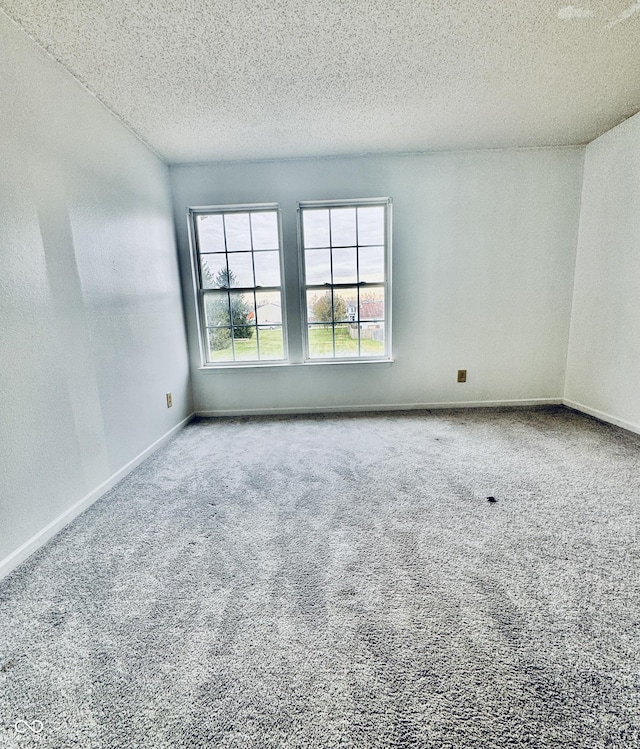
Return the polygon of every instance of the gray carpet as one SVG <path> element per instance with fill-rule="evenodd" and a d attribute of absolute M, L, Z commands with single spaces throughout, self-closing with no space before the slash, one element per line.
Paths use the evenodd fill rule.
<path fill-rule="evenodd" d="M 181 747 L 245 748 L 422 747 L 465 749 L 531 747 L 587 749 L 640 747 L 640 556 L 638 537 L 640 506 L 640 439 L 559 407 L 539 410 L 475 410 L 203 421 L 191 424 L 0 585 L 0 747 Z"/>

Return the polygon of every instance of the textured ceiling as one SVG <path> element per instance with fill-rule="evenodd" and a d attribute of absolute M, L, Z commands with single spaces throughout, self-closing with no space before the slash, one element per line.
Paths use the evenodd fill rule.
<path fill-rule="evenodd" d="M 640 109 L 640 3 L 627 0 L 593 0 L 575 5 L 545 0 L 239 0 L 0 0 L 0 7 L 169 163 L 383 152 L 573 144 L 585 143 Z"/>

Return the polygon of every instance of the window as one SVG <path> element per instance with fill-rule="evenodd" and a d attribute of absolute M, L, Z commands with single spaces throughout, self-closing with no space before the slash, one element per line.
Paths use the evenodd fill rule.
<path fill-rule="evenodd" d="M 391 308 L 391 199 L 385 198 L 336 201 L 307 201 L 298 203 L 298 245 L 300 276 L 294 273 L 284 277 L 281 214 L 278 203 L 188 208 L 187 212 L 202 366 L 206 368 L 372 361 L 389 361 L 391 352 L 390 312 Z M 303 334 L 294 337 L 289 351 L 287 337 L 287 321 Z M 292 205 L 290 214 L 285 216 L 285 225 L 293 234 L 295 221 Z M 294 301 L 287 310 L 284 297 Z"/>
<path fill-rule="evenodd" d="M 279 212 L 277 205 L 231 206 L 188 209 L 194 261 L 194 282 L 198 300 L 199 327 L 204 365 L 250 362 L 281 361 L 286 359 L 286 349 L 281 272 L 281 250 Z"/>
<path fill-rule="evenodd" d="M 370 199 L 372 200 L 305 202 L 298 203 L 299 229 L 303 274 L 303 284 L 306 339 L 306 359 L 311 360 L 343 360 L 388 359 L 390 355 L 390 199 Z"/>

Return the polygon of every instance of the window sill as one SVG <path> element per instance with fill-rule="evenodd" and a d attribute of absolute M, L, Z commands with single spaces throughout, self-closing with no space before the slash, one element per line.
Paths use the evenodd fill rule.
<path fill-rule="evenodd" d="M 381 365 L 381 364 L 388 365 L 392 364 L 394 360 L 390 358 L 366 359 L 316 359 L 308 360 L 302 363 L 301 366 L 338 365 L 356 365 L 361 366 L 366 364 Z"/>
<path fill-rule="evenodd" d="M 303 367 L 310 367 L 342 365 L 355 365 L 359 367 L 364 365 L 389 366 L 395 361 L 391 358 L 386 358 L 382 359 L 368 359 L 356 360 L 352 359 L 338 360 L 311 360 L 303 362 L 260 362 L 234 363 L 215 365 L 206 365 L 198 367 L 199 371 L 205 373 L 219 373 L 230 370 L 236 371 L 243 370 L 277 369 Z"/>

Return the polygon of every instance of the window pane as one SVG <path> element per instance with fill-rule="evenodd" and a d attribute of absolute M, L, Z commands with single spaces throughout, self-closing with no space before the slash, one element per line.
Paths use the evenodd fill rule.
<path fill-rule="evenodd" d="M 251 223 L 253 246 L 253 250 L 263 250 L 278 249 L 279 247 L 277 212 L 273 211 L 264 211 L 262 212 L 256 212 L 251 214 Z"/>
<path fill-rule="evenodd" d="M 372 323 L 363 322 L 360 326 L 360 350 L 362 356 L 383 356 L 385 352 L 385 322 L 370 322 Z"/>
<path fill-rule="evenodd" d="M 333 331 L 332 326 L 308 325 L 308 331 L 309 353 L 310 358 L 326 358 L 333 357 Z"/>
<path fill-rule="evenodd" d="M 357 283 L 356 247 L 349 248 L 341 248 L 333 250 L 333 283 Z"/>
<path fill-rule="evenodd" d="M 360 313 L 360 320 L 380 320 L 384 319 L 384 288 L 379 288 L 371 289 L 367 288 L 366 290 L 361 289 L 360 294 L 360 303 L 359 307 Z"/>
<path fill-rule="evenodd" d="M 282 319 L 281 296 L 279 292 L 256 292 L 257 320 L 258 325 L 273 326 L 282 324 Z"/>
<path fill-rule="evenodd" d="M 385 277 L 384 262 L 384 246 L 373 246 L 371 247 L 359 248 L 359 280 L 364 282 L 373 283 L 383 282 Z"/>
<path fill-rule="evenodd" d="M 258 342 L 255 327 L 250 326 L 233 327 L 233 332 L 235 356 L 236 361 L 249 360 L 258 360 Z"/>
<path fill-rule="evenodd" d="M 306 293 L 305 301 L 306 307 L 308 352 L 310 358 L 337 358 L 380 357 L 388 355 L 384 321 L 387 288 L 388 254 L 386 224 L 389 201 L 382 199 L 380 204 L 359 204 L 355 201 L 336 202 L 332 205 L 311 202 L 301 209 Z"/>
<path fill-rule="evenodd" d="M 276 327 L 258 327 L 259 338 L 260 358 L 262 360 L 284 359 L 283 335 L 282 326 Z"/>
<path fill-rule="evenodd" d="M 230 213 L 224 215 L 224 220 L 225 224 L 227 251 L 247 251 L 251 249 L 251 239 L 249 223 L 249 213 Z"/>
<path fill-rule="evenodd" d="M 331 261 L 330 250 L 322 249 L 318 250 L 305 251 L 305 272 L 307 285 L 319 285 L 327 283 L 331 283 Z"/>
<path fill-rule="evenodd" d="M 332 297 L 330 291 L 319 291 L 307 291 L 307 316 L 309 322 L 324 323 L 331 323 L 333 319 L 332 306 Z"/>
<path fill-rule="evenodd" d="M 205 321 L 205 325 L 210 328 L 230 325 L 229 310 L 229 298 L 227 292 L 222 292 L 216 293 L 206 293 L 204 297 Z"/>
<path fill-rule="evenodd" d="M 260 252 L 254 254 L 255 279 L 256 285 L 269 287 L 280 286 L 280 265 L 279 252 Z"/>
<path fill-rule="evenodd" d="M 229 276 L 230 286 L 235 288 L 242 287 L 254 287 L 252 253 L 230 253 L 228 256 Z"/>
<path fill-rule="evenodd" d="M 228 286 L 226 259 L 226 254 L 216 254 L 202 255 L 200 259 L 201 265 L 202 288 L 206 289 L 211 288 L 224 288 Z"/>
<path fill-rule="evenodd" d="M 232 320 L 231 321 L 233 325 L 238 325 L 243 326 L 255 324 L 255 318 L 254 297 L 253 292 L 246 293 L 230 292 L 230 300 Z"/>
<path fill-rule="evenodd" d="M 200 325 L 203 335 L 205 364 L 266 359 L 283 361 L 286 357 L 281 287 L 282 282 L 280 250 L 279 214 L 277 209 L 247 206 L 238 211 L 231 206 L 229 211 L 213 208 L 209 214 L 199 213 L 197 209 L 192 214 L 192 228 L 197 241 L 195 246 L 201 307 Z M 324 210 L 325 222 L 328 228 L 328 210 Z M 263 351 L 259 349 L 261 334 L 263 339 Z"/>
<path fill-rule="evenodd" d="M 356 245 L 356 208 L 338 208 L 336 209 L 331 209 L 331 243 L 332 247 L 341 246 L 349 246 Z"/>
<path fill-rule="evenodd" d="M 372 206 L 368 207 L 358 207 L 358 245 L 380 245 L 384 244 L 384 206 Z"/>
<path fill-rule="evenodd" d="M 210 215 L 198 215 L 196 224 L 198 239 L 198 248 L 201 253 L 224 252 L 225 248 L 223 224 L 223 219 L 221 214 L 212 214 Z"/>
<path fill-rule="evenodd" d="M 305 248 L 318 248 L 330 246 L 329 235 L 329 209 L 302 209 L 303 231 L 304 244 Z"/>
<path fill-rule="evenodd" d="M 334 317 L 335 321 L 346 321 L 353 322 L 357 321 L 357 308 L 358 293 L 357 288 L 348 288 L 346 289 L 338 289 L 334 290 Z"/>
<path fill-rule="evenodd" d="M 212 362 L 227 361 L 232 359 L 231 332 L 230 328 L 218 328 L 214 329 L 208 329 L 208 333 L 209 353 L 208 360 Z"/>
<path fill-rule="evenodd" d="M 336 357 L 354 357 L 358 356 L 358 324 L 342 324 L 335 326 L 335 353 Z"/>

